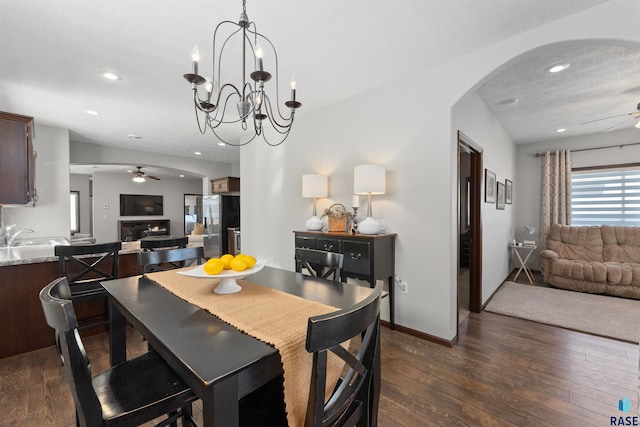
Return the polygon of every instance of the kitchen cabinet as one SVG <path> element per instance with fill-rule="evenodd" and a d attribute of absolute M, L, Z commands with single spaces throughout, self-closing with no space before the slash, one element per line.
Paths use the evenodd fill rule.
<path fill-rule="evenodd" d="M 32 143 L 34 122 L 32 117 L 0 112 L 0 183 L 0 205 L 26 205 L 34 203 L 37 198 L 35 186 L 35 154 Z"/>
<path fill-rule="evenodd" d="M 225 177 L 217 179 L 211 181 L 212 187 L 212 192 L 217 193 L 236 192 L 240 191 L 240 178 L 236 177 Z"/>
<path fill-rule="evenodd" d="M 38 295 L 40 291 L 45 285 L 59 276 L 57 257 L 52 257 L 37 259 L 32 263 L 19 263 L 0 266 L 0 325 L 2 325 L 2 339 L 0 343 L 0 359 L 55 345 L 54 332 L 46 323 Z M 101 299 L 81 303 L 74 307 L 78 320 L 89 319 L 104 315 L 108 309 L 106 301 Z M 119 277 L 125 277 L 142 274 L 142 267 L 138 264 L 137 251 L 133 253 L 119 254 Z M 107 327 L 103 325 L 95 328 L 83 330 L 80 334 L 84 337 L 105 332 Z M 88 258 L 87 262 L 95 262 L 95 258 Z"/>
<path fill-rule="evenodd" d="M 338 232 L 294 231 L 296 248 L 306 248 L 345 254 L 342 272 L 343 282 L 349 277 L 367 281 L 371 287 L 375 287 L 376 280 L 387 280 L 390 310 L 390 328 L 395 329 L 394 285 L 395 279 L 395 242 L 396 234 L 365 235 L 361 234 L 349 234 Z"/>

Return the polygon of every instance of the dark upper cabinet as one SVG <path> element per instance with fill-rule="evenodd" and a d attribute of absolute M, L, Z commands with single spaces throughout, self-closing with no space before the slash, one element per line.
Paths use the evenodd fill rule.
<path fill-rule="evenodd" d="M 33 203 L 36 197 L 35 182 L 35 154 L 32 141 L 33 135 L 33 117 L 0 112 L 0 184 L 0 205 L 25 205 Z"/>

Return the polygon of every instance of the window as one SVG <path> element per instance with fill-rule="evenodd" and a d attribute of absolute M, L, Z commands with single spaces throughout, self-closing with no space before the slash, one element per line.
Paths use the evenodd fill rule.
<path fill-rule="evenodd" d="M 80 227 L 79 204 L 79 191 L 70 191 L 70 222 L 71 234 L 76 233 L 80 231 Z"/>
<path fill-rule="evenodd" d="M 572 172 L 572 180 L 571 221 L 572 225 L 601 225 L 640 226 L 640 165 L 635 165 L 631 167 L 590 170 L 577 170 Z"/>

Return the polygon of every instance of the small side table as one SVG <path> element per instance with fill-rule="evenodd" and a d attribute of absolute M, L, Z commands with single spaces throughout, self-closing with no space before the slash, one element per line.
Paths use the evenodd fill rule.
<path fill-rule="evenodd" d="M 531 255 L 535 250 L 537 246 L 510 245 L 511 250 L 520 264 L 520 268 L 518 270 L 515 274 L 512 280 L 515 281 L 523 270 L 531 284 L 533 284 L 533 276 L 531 271 L 526 264 L 528 260 Z"/>

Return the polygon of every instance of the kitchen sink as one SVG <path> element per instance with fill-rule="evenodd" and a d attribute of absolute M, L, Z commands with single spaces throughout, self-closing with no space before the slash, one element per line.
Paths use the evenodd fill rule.
<path fill-rule="evenodd" d="M 12 247 L 33 246 L 37 246 L 48 245 L 52 246 L 61 245 L 68 245 L 70 244 L 69 240 L 64 237 L 32 237 L 34 238 L 17 239 L 13 242 Z"/>

